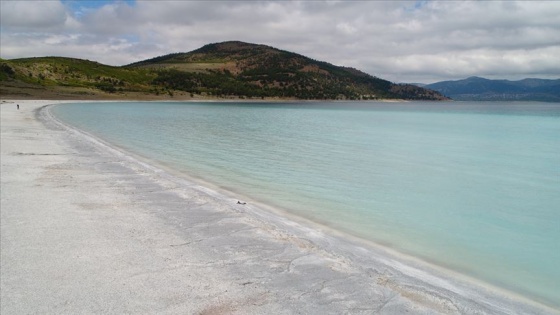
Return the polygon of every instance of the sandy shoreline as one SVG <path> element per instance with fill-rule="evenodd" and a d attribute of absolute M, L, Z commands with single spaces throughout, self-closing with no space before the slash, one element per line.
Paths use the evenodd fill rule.
<path fill-rule="evenodd" d="M 1 285 L 0 314 L 38 313 L 66 313 L 273 314 L 401 314 L 405 313 L 482 314 L 556 314 L 554 310 L 453 277 L 409 260 L 403 260 L 385 251 L 328 234 L 250 205 L 236 205 L 236 200 L 154 168 L 52 120 L 42 106 L 61 102 L 19 100 L 1 103 Z"/>

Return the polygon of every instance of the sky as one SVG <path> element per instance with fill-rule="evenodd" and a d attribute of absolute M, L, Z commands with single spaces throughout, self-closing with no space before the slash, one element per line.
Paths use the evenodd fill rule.
<path fill-rule="evenodd" d="M 539 1 L 489 0 L 470 1 L 452 0 L 410 1 L 352 0 L 260 1 L 126 0 L 104 1 L 54 0 L 0 0 L 0 57 L 6 59 L 47 56 L 60 56 L 86 59 L 117 66 L 171 53 L 188 52 L 210 43 L 234 40 L 266 45 L 293 52 L 341 66 L 353 67 L 375 76 L 395 82 L 425 83 L 479 76 L 494 79 L 506 79 L 515 80 L 530 77 L 554 79 L 560 78 L 560 0 Z"/>

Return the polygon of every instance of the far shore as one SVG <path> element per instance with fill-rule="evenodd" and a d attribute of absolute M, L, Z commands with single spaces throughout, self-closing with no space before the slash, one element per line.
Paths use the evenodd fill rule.
<path fill-rule="evenodd" d="M 69 101 L 75 102 L 80 101 L 94 102 L 105 101 L 140 102 L 152 101 L 169 102 L 382 102 L 386 103 L 405 102 L 410 102 L 410 100 L 398 99 L 386 99 L 364 100 L 326 99 L 328 100 L 316 99 L 307 99 L 285 98 L 270 97 L 256 98 L 249 98 L 233 96 L 229 97 L 197 96 L 191 97 L 186 94 L 181 94 L 172 97 L 168 96 L 158 96 L 141 93 L 117 95 L 112 95 L 106 93 L 102 94 L 94 94 L 87 96 L 82 96 L 78 98 L 72 95 L 65 96 L 58 94 L 52 95 L 49 97 L 41 97 L 40 100 L 50 100 L 54 102 Z M 10 95 L 10 101 L 32 101 L 40 99 L 33 95 L 26 96 Z"/>
<path fill-rule="evenodd" d="M 0 102 L 1 133 L 0 314 L 54 313 L 231 314 L 560 314 L 557 310 L 520 296 L 398 254 L 379 246 L 373 246 L 251 203 L 237 203 L 239 199 L 173 174 L 137 158 L 131 154 L 59 122 L 50 115 L 46 105 L 73 102 L 126 101 L 122 99 L 8 99 L 3 96 Z M 158 98 L 141 101 L 249 101 L 245 99 L 194 99 Z"/>
<path fill-rule="evenodd" d="M 35 100 L 72 101 L 173 101 L 177 102 L 194 101 L 204 101 L 227 102 L 237 101 L 248 102 L 288 102 L 343 101 L 351 101 L 342 99 L 336 100 L 324 100 L 316 99 L 306 100 L 294 98 L 266 97 L 261 98 L 257 97 L 250 98 L 241 96 L 227 96 L 221 97 L 210 95 L 193 94 L 182 91 L 173 91 L 172 95 L 164 93 L 157 94 L 144 92 L 121 92 L 109 93 L 90 88 L 63 87 L 59 86 L 46 88 L 48 87 L 39 88 L 35 86 L 17 85 L 12 86 L 5 82 L 0 87 L 0 94 L 3 100 L 10 100 L 31 101 Z M 405 102 L 408 100 L 390 99 L 378 99 L 374 100 L 362 100 L 366 102 Z"/>

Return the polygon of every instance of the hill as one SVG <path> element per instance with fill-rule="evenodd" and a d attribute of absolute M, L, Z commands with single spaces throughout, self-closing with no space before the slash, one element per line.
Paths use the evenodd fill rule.
<path fill-rule="evenodd" d="M 0 60 L 0 88 L 3 96 L 19 94 L 30 97 L 40 92 L 61 95 L 91 97 L 112 97 L 137 98 L 141 96 L 152 98 L 162 97 L 189 98 L 265 98 L 288 99 L 397 99 L 420 100 L 441 100 L 446 98 L 437 92 L 412 85 L 392 83 L 351 68 L 335 66 L 326 62 L 317 61 L 298 54 L 266 46 L 239 42 L 224 42 L 204 46 L 191 52 L 170 54 L 119 67 L 108 66 L 92 61 L 70 58 L 52 57 Z"/>
<path fill-rule="evenodd" d="M 444 81 L 426 85 L 425 88 L 432 89 L 437 91 L 455 100 L 494 101 L 510 101 L 514 100 L 560 102 L 560 79 L 553 80 L 529 78 L 517 81 L 501 80 L 493 80 L 477 77 L 470 77 L 466 79 L 455 81 Z"/>
<path fill-rule="evenodd" d="M 137 68 L 158 71 L 159 75 L 155 82 L 168 88 L 196 93 L 206 93 L 222 96 L 270 97 L 306 99 L 415 99 L 436 100 L 445 99 L 438 93 L 411 85 L 399 85 L 367 74 L 355 69 L 335 66 L 328 63 L 314 60 L 298 54 L 273 48 L 268 46 L 251 44 L 240 42 L 225 42 L 207 45 L 192 52 L 172 54 L 128 65 L 127 68 Z"/>
<path fill-rule="evenodd" d="M 105 65 L 92 61 L 73 58 L 57 57 L 39 57 L 35 58 L 28 58 L 8 60 L 0 60 L 0 90 L 2 97 L 60 99 L 101 98 L 120 98 L 132 95 L 139 94 L 150 94 L 153 90 L 152 81 L 158 76 L 154 73 L 137 69 L 129 69 Z"/>

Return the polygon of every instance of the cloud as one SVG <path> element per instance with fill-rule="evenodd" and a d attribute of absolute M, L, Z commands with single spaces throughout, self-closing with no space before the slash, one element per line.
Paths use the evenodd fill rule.
<path fill-rule="evenodd" d="M 52 1 L 46 1 L 39 3 L 32 1 L 2 1 L 0 4 L 0 16 L 3 33 L 4 29 L 13 30 L 31 30 L 29 31 L 59 29 L 63 28 L 68 18 L 65 8 L 60 2 Z"/>
<path fill-rule="evenodd" d="M 374 75 L 394 81 L 432 82 L 444 79 L 457 79 L 472 75 L 508 78 L 520 78 L 527 75 L 547 77 L 560 77 L 560 68 L 557 58 L 560 48 L 560 2 L 554 1 L 136 1 L 104 1 L 103 5 L 76 9 L 76 1 L 71 5 L 53 1 L 2 1 L 1 56 L 5 58 L 45 55 L 59 55 L 85 58 L 113 65 L 120 65 L 164 54 L 194 50 L 207 43 L 234 40 L 265 44 L 336 64 L 354 67 Z"/>

